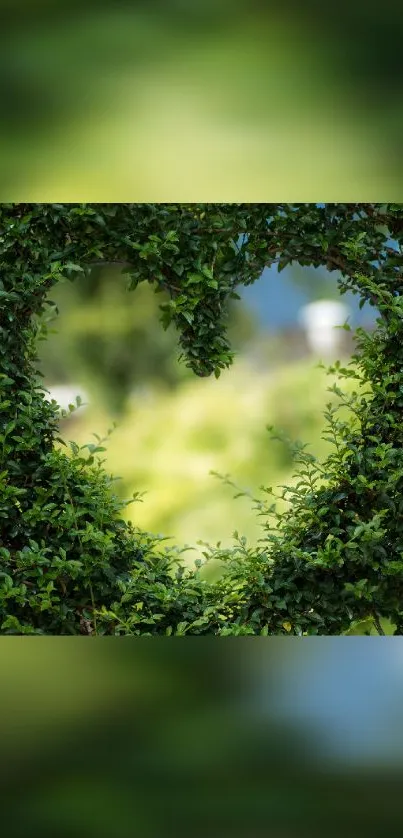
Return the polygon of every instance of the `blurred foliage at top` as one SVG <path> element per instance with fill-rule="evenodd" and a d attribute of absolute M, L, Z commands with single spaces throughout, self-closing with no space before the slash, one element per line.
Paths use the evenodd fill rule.
<path fill-rule="evenodd" d="M 41 0 L 0 0 L 1 34 L 0 67 L 1 90 L 0 191 L 1 201 L 75 201 L 79 200 L 144 201 L 265 201 L 277 198 L 311 201 L 320 193 L 330 201 L 350 200 L 359 194 L 362 200 L 399 200 L 402 180 L 400 145 L 403 116 L 401 104 L 402 68 L 400 57 L 403 23 L 400 4 L 387 0 L 380 10 L 376 4 L 327 4 L 309 0 L 304 3 L 263 3 L 259 0 L 186 0 L 127 2 Z"/>

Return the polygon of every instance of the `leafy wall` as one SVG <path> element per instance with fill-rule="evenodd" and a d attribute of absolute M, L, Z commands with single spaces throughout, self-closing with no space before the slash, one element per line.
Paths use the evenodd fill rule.
<path fill-rule="evenodd" d="M 355 621 L 370 617 L 381 632 L 380 616 L 391 618 L 400 634 L 402 569 L 401 492 L 403 470 L 401 416 L 403 397 L 401 369 L 402 206 L 393 204 L 190 204 L 2 204 L 0 210 L 1 443 L 0 502 L 1 530 L 1 632 L 6 633 L 91 633 L 341 634 Z M 111 483 L 96 456 L 104 446 L 72 447 L 72 457 L 54 448 L 58 433 L 57 405 L 47 403 L 36 376 L 36 341 L 42 328 L 39 319 L 47 304 L 49 291 L 62 277 L 75 278 L 97 263 L 120 264 L 128 274 L 131 289 L 146 280 L 163 296 L 161 319 L 165 329 L 173 322 L 178 330 L 182 361 L 198 376 L 220 375 L 234 359 L 226 333 L 227 304 L 239 285 L 255 283 L 265 266 L 277 264 L 280 271 L 291 262 L 338 271 L 340 292 L 350 289 L 378 308 L 380 315 L 375 333 L 357 332 L 358 352 L 351 366 L 334 370 L 358 385 L 346 399 L 353 418 L 342 421 L 333 407 L 326 416 L 334 450 L 321 466 L 302 447 L 298 450 L 301 480 L 291 491 L 291 510 L 282 515 L 275 533 L 270 528 L 270 508 L 259 509 L 267 518 L 267 533 L 260 550 L 247 550 L 243 543 L 226 556 L 228 572 L 215 586 L 178 566 L 178 549 L 160 550 L 155 536 L 137 531 L 120 517 L 122 503 L 111 493 Z"/>

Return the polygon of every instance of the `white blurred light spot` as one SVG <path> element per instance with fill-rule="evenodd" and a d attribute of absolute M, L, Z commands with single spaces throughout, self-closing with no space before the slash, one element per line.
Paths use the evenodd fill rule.
<path fill-rule="evenodd" d="M 342 342 L 342 334 L 336 327 L 344 324 L 350 313 L 349 307 L 342 303 L 329 300 L 321 300 L 309 304 L 301 308 L 298 320 L 305 330 L 308 343 L 311 350 L 314 354 L 319 354 L 330 358 L 339 349 Z"/>

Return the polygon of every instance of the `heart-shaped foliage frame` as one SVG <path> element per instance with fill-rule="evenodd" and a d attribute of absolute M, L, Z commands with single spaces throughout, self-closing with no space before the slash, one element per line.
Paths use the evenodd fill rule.
<path fill-rule="evenodd" d="M 339 634 L 369 616 L 382 634 L 381 616 L 392 621 L 398 634 L 403 629 L 402 424 L 403 394 L 402 273 L 403 206 L 395 204 L 1 204 L 0 209 L 0 451 L 0 631 L 4 634 Z M 227 573 L 213 586 L 180 564 L 180 549 L 158 549 L 159 538 L 139 531 L 119 517 L 123 505 L 111 492 L 111 482 L 96 457 L 97 445 L 86 454 L 74 444 L 69 455 L 53 447 L 58 434 L 57 404 L 47 402 L 36 375 L 36 340 L 45 333 L 40 317 L 47 307 L 50 289 L 62 278 L 75 278 L 96 264 L 118 263 L 127 271 L 130 289 L 147 280 L 166 295 L 161 307 L 163 328 L 176 323 L 184 361 L 198 376 L 219 375 L 234 358 L 226 337 L 226 305 L 238 286 L 256 282 L 265 267 L 277 264 L 279 271 L 291 262 L 338 271 L 340 292 L 350 289 L 377 307 L 380 315 L 373 335 L 357 330 L 358 351 L 351 364 L 338 374 L 358 379 L 358 388 L 348 400 L 352 418 L 344 423 L 330 410 L 327 419 L 335 450 L 321 466 L 299 448 L 301 480 L 291 492 L 292 508 L 278 520 L 274 533 L 269 526 L 261 549 L 247 549 L 243 542 L 227 556 Z"/>

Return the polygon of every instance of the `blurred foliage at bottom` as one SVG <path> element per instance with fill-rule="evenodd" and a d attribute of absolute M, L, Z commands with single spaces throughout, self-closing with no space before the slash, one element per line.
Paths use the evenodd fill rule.
<path fill-rule="evenodd" d="M 400 792 L 403 763 L 401 712 L 403 687 L 400 643 L 385 644 L 375 639 L 370 654 L 363 640 L 350 640 L 347 647 L 328 639 L 302 644 L 297 640 L 227 642 L 225 651 L 217 641 L 180 641 L 92 642 L 90 649 L 79 642 L 23 640 L 0 643 L 2 671 L 7 671 L 1 695 L 1 752 L 2 825 L 6 836 L 42 836 L 116 838 L 175 836 L 227 836 L 233 838 L 320 836 L 354 838 L 378 836 L 382 829 L 397 835 L 403 825 Z M 400 760 L 380 758 L 372 746 L 379 732 L 400 744 Z M 346 747 L 335 761 L 328 744 L 336 738 Z M 360 729 L 367 747 L 358 746 L 353 727 Z M 318 722 L 328 719 L 325 736 Z M 378 688 L 373 670 L 379 671 Z"/>

